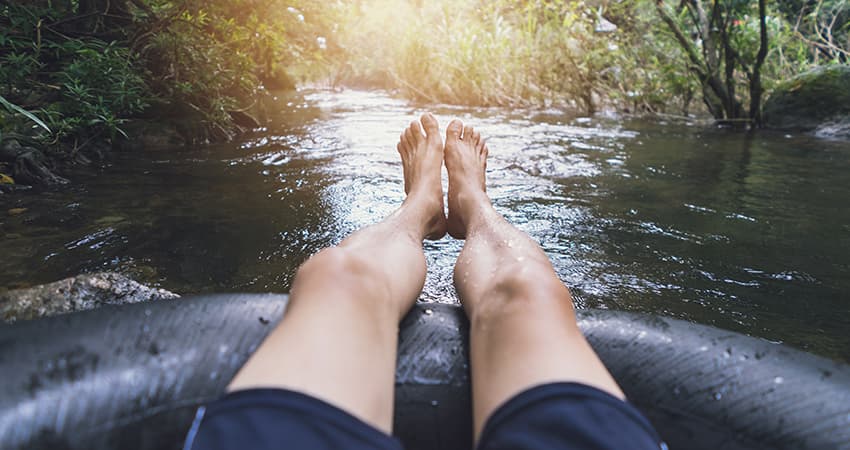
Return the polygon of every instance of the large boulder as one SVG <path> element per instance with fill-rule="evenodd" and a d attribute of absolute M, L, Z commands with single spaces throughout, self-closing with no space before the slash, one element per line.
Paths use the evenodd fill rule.
<path fill-rule="evenodd" d="M 153 300 L 172 299 L 180 296 L 166 290 L 147 287 L 123 275 L 115 273 L 96 273 L 94 274 L 85 274 L 51 283 L 23 289 L 0 292 L 0 321 L 11 322 L 92 309 L 105 305 L 135 303 Z"/>
<path fill-rule="evenodd" d="M 763 111 L 765 123 L 769 128 L 789 130 L 812 131 L 826 125 L 845 122 L 850 113 L 850 65 L 831 65 L 819 67 L 799 75 L 780 84 L 766 101 Z"/>
<path fill-rule="evenodd" d="M 52 160 L 44 155 L 40 150 L 27 146 L 23 146 L 15 139 L 7 139 L 0 141 L 0 161 L 12 166 L 12 178 L 15 182 L 32 185 L 43 185 L 50 186 L 54 185 L 67 184 L 68 180 L 54 173 L 55 168 Z"/>

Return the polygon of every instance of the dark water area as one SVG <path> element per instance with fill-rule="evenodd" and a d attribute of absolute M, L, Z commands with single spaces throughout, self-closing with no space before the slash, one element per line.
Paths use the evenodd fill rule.
<path fill-rule="evenodd" d="M 646 312 L 686 319 L 785 343 L 837 359 L 850 361 L 850 143 L 763 132 L 754 136 L 697 126 L 606 117 L 578 118 L 559 113 L 429 106 L 443 125 L 456 116 L 475 125 L 489 140 L 488 191 L 498 210 L 542 245 L 563 281 L 572 288 L 577 306 Z M 305 92 L 272 104 L 273 124 L 233 144 L 114 154 L 106 170 L 79 169 L 68 191 L 0 195 L 0 288 L 23 287 L 91 271 L 116 271 L 179 293 L 288 291 L 295 269 L 311 254 L 390 214 L 403 198 L 402 172 L 395 146 L 400 130 L 425 109 L 375 92 Z M 425 244 L 429 273 L 421 298 L 424 302 L 456 302 L 451 269 L 463 243 L 447 238 Z M 7 214 L 11 208 L 27 208 L 22 214 Z"/>

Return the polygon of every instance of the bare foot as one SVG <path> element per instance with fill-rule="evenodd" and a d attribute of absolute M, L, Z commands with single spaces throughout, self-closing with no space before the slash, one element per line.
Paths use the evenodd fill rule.
<path fill-rule="evenodd" d="M 488 149 L 480 134 L 470 126 L 464 127 L 460 120 L 455 119 L 448 126 L 446 131 L 445 152 L 445 163 L 449 177 L 448 200 L 448 217 L 447 221 L 448 233 L 456 239 L 465 239 L 470 221 L 483 205 L 489 205 L 490 201 L 486 195 L 485 176 Z"/>
<path fill-rule="evenodd" d="M 403 206 L 413 208 L 417 211 L 421 211 L 425 228 L 425 238 L 434 240 L 439 239 L 446 234 L 446 219 L 443 206 L 443 196 L 441 178 L 441 170 L 443 158 L 443 147 L 437 121 L 431 113 L 422 114 L 420 121 L 413 121 L 402 133 L 397 147 L 402 159 L 406 197 Z"/>

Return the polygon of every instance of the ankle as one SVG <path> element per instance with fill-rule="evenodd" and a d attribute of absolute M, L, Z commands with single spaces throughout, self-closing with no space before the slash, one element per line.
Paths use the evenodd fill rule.
<path fill-rule="evenodd" d="M 446 224 L 446 218 L 442 208 L 442 202 L 438 200 L 437 201 L 425 199 L 413 199 L 409 196 L 401 206 L 388 220 L 392 221 L 396 230 L 400 230 L 404 235 L 409 237 L 413 241 L 419 244 L 425 239 L 436 239 L 438 234 L 442 237 L 445 232 Z"/>
<path fill-rule="evenodd" d="M 489 198 L 485 192 L 479 190 L 473 191 L 472 190 L 465 192 L 459 192 L 457 196 L 457 201 L 459 208 L 459 212 L 467 228 L 475 228 L 478 222 L 487 222 L 487 213 L 491 211 L 495 211 Z"/>

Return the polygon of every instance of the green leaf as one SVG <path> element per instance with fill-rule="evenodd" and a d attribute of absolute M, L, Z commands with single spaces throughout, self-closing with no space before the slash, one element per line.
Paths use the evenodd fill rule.
<path fill-rule="evenodd" d="M 0 103 L 5 107 L 11 112 L 15 112 L 23 115 L 31 120 L 43 128 L 49 133 L 51 133 L 50 128 L 42 121 L 32 113 L 8 101 L 2 96 L 0 96 Z"/>

